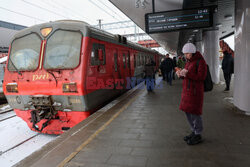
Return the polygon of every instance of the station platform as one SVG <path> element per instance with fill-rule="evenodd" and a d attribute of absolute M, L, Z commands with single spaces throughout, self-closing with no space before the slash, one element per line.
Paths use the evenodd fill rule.
<path fill-rule="evenodd" d="M 204 140 L 201 144 L 190 146 L 184 142 L 183 137 L 190 133 L 190 129 L 184 113 L 178 109 L 181 97 L 181 80 L 178 79 L 173 81 L 173 86 L 168 86 L 165 81 L 160 83 L 161 87 L 150 94 L 144 89 L 137 89 L 129 91 L 107 106 L 90 116 L 90 117 L 59 137 L 55 140 L 14 166 L 50 167 L 53 166 L 78 167 L 125 167 L 130 166 L 153 167 L 250 167 L 250 117 L 237 112 L 229 105 L 225 99 L 231 93 L 223 93 L 225 85 L 215 85 L 213 91 L 205 93 L 203 112 L 204 131 L 203 136 Z"/>

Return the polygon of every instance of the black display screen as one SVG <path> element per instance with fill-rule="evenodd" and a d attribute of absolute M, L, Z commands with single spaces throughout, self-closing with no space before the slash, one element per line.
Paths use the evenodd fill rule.
<path fill-rule="evenodd" d="M 188 29 L 205 28 L 213 26 L 213 21 L 212 8 L 210 7 L 205 7 L 203 8 L 192 9 L 184 10 L 179 10 L 162 12 L 152 13 L 147 13 L 145 16 L 145 20 L 146 32 L 149 33 L 156 33 L 172 31 L 176 31 L 186 29 Z"/>

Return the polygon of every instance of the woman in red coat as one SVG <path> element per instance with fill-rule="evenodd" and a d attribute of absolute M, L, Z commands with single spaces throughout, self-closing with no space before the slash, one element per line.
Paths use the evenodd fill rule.
<path fill-rule="evenodd" d="M 202 111 L 204 92 L 204 82 L 207 72 L 207 68 L 206 63 L 203 57 L 200 53 L 196 51 L 196 48 L 194 44 L 190 43 L 186 43 L 183 48 L 182 50 L 187 60 L 187 64 L 186 62 L 185 68 L 178 72 L 177 73 L 178 76 L 184 78 L 183 83 L 183 88 L 181 97 L 180 110 L 184 111 L 186 113 L 188 121 L 191 127 L 192 133 L 184 138 L 184 140 L 188 143 L 186 144 L 192 145 L 200 143 L 202 140 L 201 133 L 203 129 L 202 121 L 201 114 L 202 116 Z"/>

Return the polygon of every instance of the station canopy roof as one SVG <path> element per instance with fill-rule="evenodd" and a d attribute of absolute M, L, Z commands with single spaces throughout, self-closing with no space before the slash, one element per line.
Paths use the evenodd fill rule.
<path fill-rule="evenodd" d="M 15 33 L 22 29 L 26 28 L 27 27 L 15 24 L 2 21 L 0 21 L 0 38 L 1 36 L 0 41 L 0 52 L 4 52 L 8 51 L 8 48 L 11 41 L 11 39 Z"/>
<path fill-rule="evenodd" d="M 192 42 L 201 41 L 202 39 L 202 31 L 219 30 L 219 38 L 222 38 L 231 34 L 234 32 L 234 16 L 235 0 L 155 0 L 155 12 L 170 11 L 175 10 L 197 8 L 211 6 L 215 6 L 213 17 L 213 26 L 209 28 L 197 29 L 198 30 L 193 29 L 177 31 L 160 33 L 148 34 L 164 48 L 169 52 L 174 54 L 180 52 L 181 48 L 190 38 L 192 35 Z M 133 21 L 141 28 L 145 31 L 145 14 L 153 12 L 152 4 L 153 0 L 108 0 L 112 3 Z"/>

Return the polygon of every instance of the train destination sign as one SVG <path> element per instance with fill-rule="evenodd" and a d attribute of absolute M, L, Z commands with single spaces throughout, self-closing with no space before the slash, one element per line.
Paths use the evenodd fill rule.
<path fill-rule="evenodd" d="M 172 31 L 176 31 L 186 29 L 190 29 L 203 28 L 210 27 L 213 25 L 213 21 L 212 8 L 210 7 L 206 7 L 202 8 L 195 9 L 181 10 L 169 11 L 163 12 L 151 13 L 147 13 L 145 16 L 145 20 L 146 32 L 149 33 L 156 33 Z"/>

